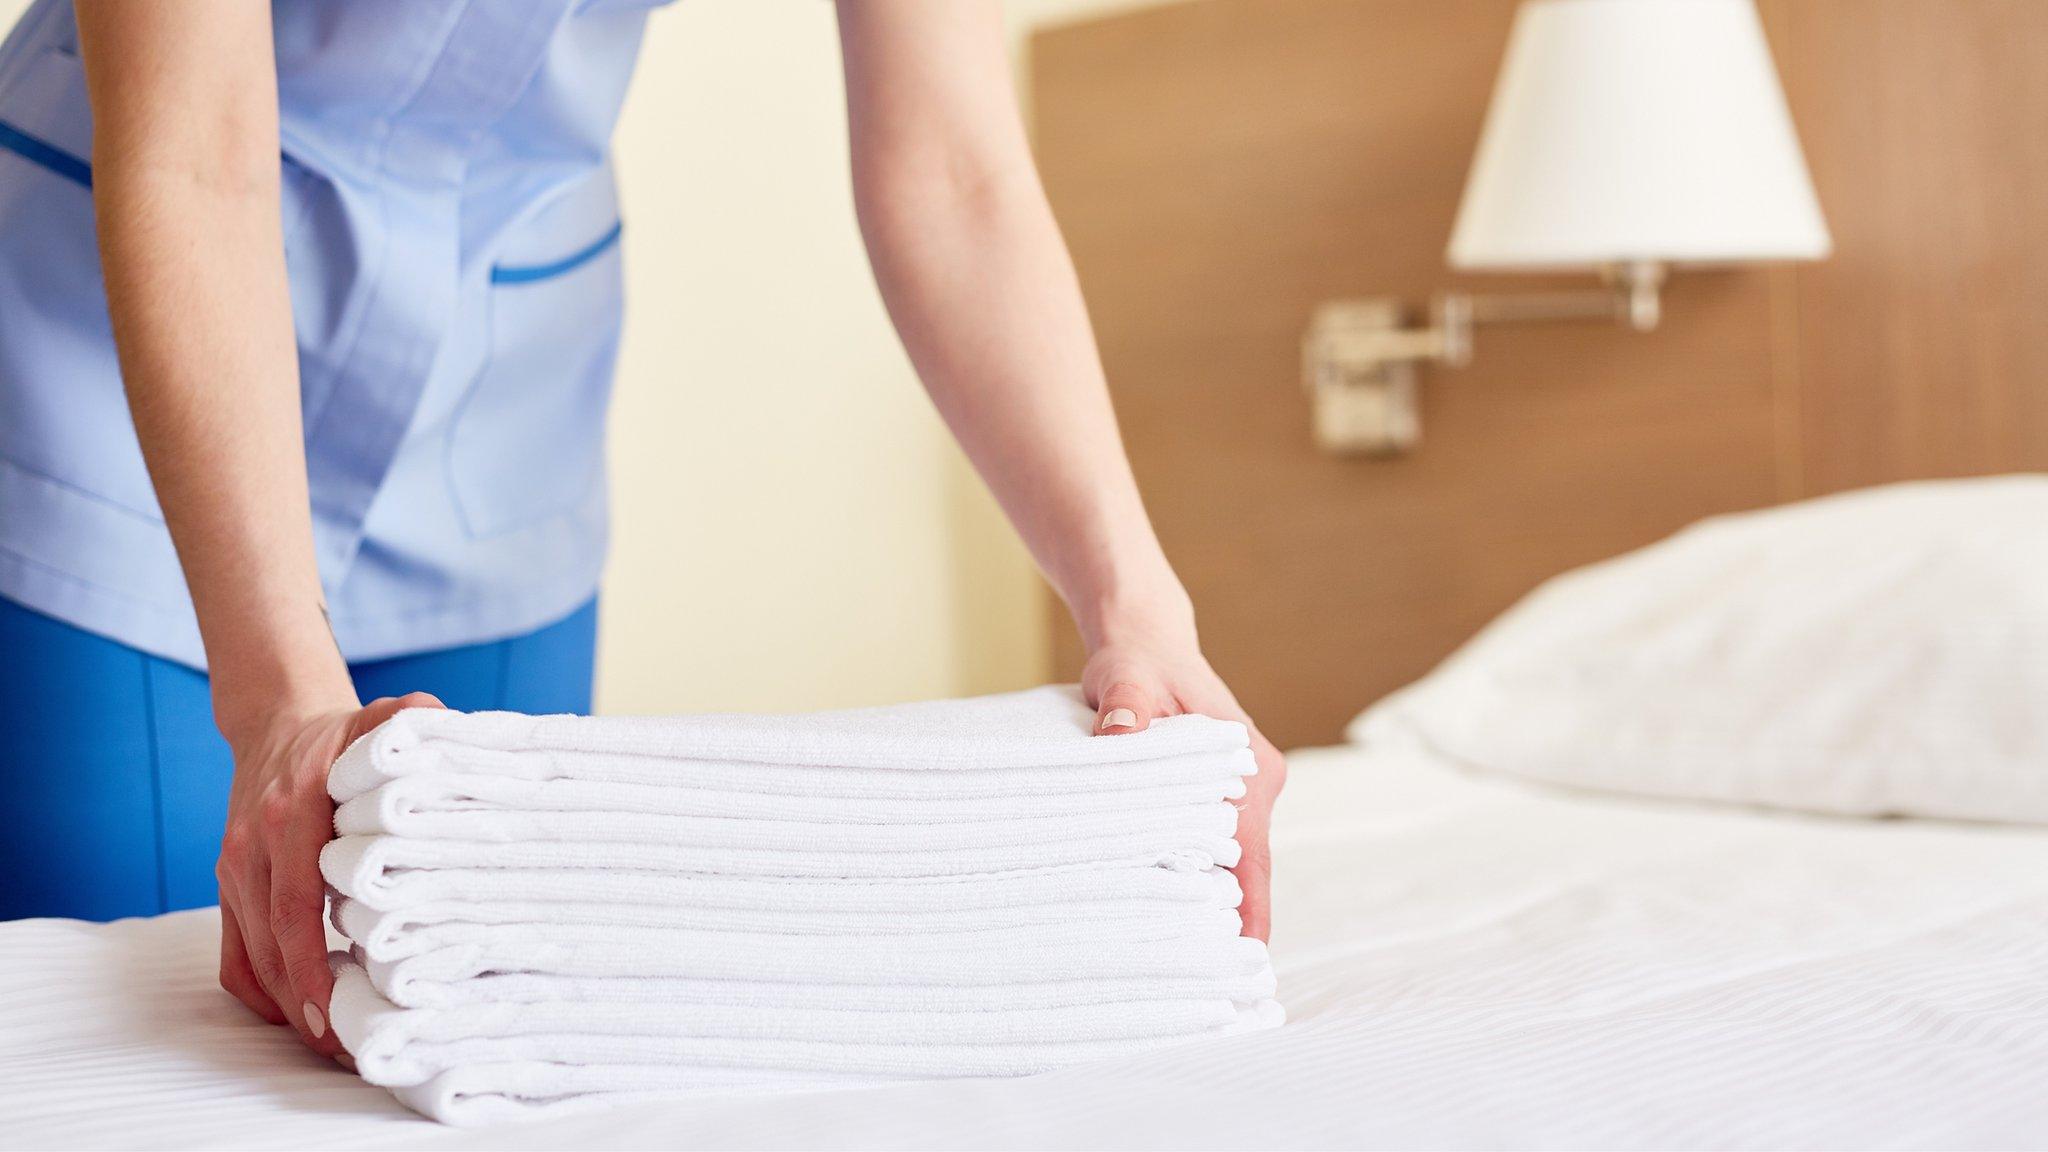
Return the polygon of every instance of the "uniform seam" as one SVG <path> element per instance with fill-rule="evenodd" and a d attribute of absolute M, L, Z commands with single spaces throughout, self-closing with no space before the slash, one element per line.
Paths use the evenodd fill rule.
<path fill-rule="evenodd" d="M 513 640 L 508 639 L 497 642 L 499 655 L 497 681 L 493 695 L 494 707 L 501 711 L 509 709 L 508 696 L 511 672 Z"/>
<path fill-rule="evenodd" d="M 180 610 L 106 585 L 87 577 L 47 562 L 0 543 L 0 555 L 52 577 L 69 581 L 93 593 L 107 596 L 141 609 L 175 618 L 180 615 Z"/>
<path fill-rule="evenodd" d="M 162 527 L 165 523 L 160 516 L 134 508 L 119 500 L 19 460 L 4 450 L 0 450 L 0 466 L 17 472 L 32 481 L 48 484 L 87 501 L 133 518 L 149 526 Z"/>
<path fill-rule="evenodd" d="M 169 912 L 168 883 L 162 778 L 162 759 L 158 732 L 152 660 L 147 654 L 138 652 L 142 683 L 145 734 L 148 745 L 153 819 L 155 838 L 156 886 L 160 913 Z"/>
<path fill-rule="evenodd" d="M 329 381 L 346 381 L 362 340 L 363 332 L 386 293 L 392 247 L 391 222 L 394 215 L 389 190 L 380 190 L 373 199 L 380 232 L 374 264 L 369 264 L 362 296 L 353 302 L 354 314 L 347 319 L 347 336 L 337 341 L 338 352 L 323 365 L 323 378 Z M 447 54 L 472 7 L 471 0 L 466 0 L 448 20 L 431 58 L 425 62 L 404 99 L 379 120 L 375 162 L 370 166 L 372 175 L 380 180 L 388 174 L 392 136 L 417 105 L 446 64 Z M 332 412 L 340 387 L 326 388 L 317 411 L 303 413 L 303 440 L 310 451 Z M 359 537 L 368 504 L 361 509 L 336 509 L 356 524 L 352 531 Z M 382 487 L 381 478 L 371 493 L 372 499 Z"/>

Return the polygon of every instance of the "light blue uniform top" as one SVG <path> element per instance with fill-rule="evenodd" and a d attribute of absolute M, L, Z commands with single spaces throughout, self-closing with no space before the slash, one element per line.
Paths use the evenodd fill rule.
<path fill-rule="evenodd" d="M 519 635 L 567 615 L 592 597 L 603 561 L 607 524 L 602 435 L 621 317 L 620 229 L 607 146 L 640 43 L 647 3 L 610 0 L 274 0 L 281 113 L 284 239 L 296 325 L 314 536 L 337 639 L 352 662 Z M 38 0 L 0 49 L 0 596 L 153 654 L 204 667 L 193 610 L 134 435 L 109 330 L 91 203 L 92 130 L 70 0 Z"/>

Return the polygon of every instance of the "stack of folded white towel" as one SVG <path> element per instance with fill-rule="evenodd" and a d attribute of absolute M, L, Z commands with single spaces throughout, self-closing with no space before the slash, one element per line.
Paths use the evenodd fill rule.
<path fill-rule="evenodd" d="M 363 1076 L 435 1119 L 464 1122 L 700 1091 L 774 1091 L 916 1078 L 1022 1075 L 1280 1023 L 1265 946 L 1239 934 L 1234 805 L 1254 767 L 1242 725 L 1190 716 L 1162 719 L 1140 734 L 1091 736 L 1092 713 L 1070 688 L 798 717 L 581 718 L 407 710 L 352 746 L 330 772 L 337 836 L 322 855 L 336 926 L 355 946 L 338 964 L 331 1019 Z"/>

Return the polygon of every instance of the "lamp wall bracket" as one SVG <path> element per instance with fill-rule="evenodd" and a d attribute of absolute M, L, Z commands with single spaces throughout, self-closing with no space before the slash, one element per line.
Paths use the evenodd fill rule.
<path fill-rule="evenodd" d="M 1608 319 L 1640 332 L 1654 330 L 1661 318 L 1661 288 L 1666 272 L 1660 263 L 1641 261 L 1603 267 L 1604 288 L 1575 291 L 1492 294 L 1442 293 L 1434 300 L 1427 325 L 1410 326 L 1408 312 L 1397 298 L 1371 298 L 1331 301 L 1319 306 L 1303 339 L 1303 382 L 1312 399 L 1315 439 L 1321 448 L 1338 454 L 1393 455 L 1412 449 L 1419 441 L 1418 366 L 1428 361 L 1459 367 L 1471 362 L 1477 326 L 1583 319 Z"/>

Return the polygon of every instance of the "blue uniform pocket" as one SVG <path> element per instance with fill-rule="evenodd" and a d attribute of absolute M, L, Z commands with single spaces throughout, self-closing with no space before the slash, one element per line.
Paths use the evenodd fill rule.
<path fill-rule="evenodd" d="M 620 227 L 607 173 L 529 224 L 492 266 L 488 306 L 490 331 L 486 361 L 455 412 L 448 440 L 448 477 L 465 529 L 474 537 L 494 536 L 589 506 L 604 484 L 604 428 L 621 326 L 623 299 Z"/>
<path fill-rule="evenodd" d="M 81 61 L 72 53 L 47 47 L 27 62 L 0 101 L 0 149 L 70 183 L 89 189 L 91 184 L 90 160 L 92 124 Z"/>

